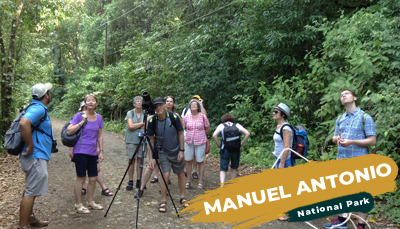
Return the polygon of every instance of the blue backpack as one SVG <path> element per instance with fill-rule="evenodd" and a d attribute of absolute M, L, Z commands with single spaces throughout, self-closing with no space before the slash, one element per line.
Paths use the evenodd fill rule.
<path fill-rule="evenodd" d="M 291 124 L 284 124 L 281 128 L 279 134 L 283 141 L 283 129 L 285 126 L 289 126 L 292 130 L 294 134 L 292 149 L 300 154 L 304 157 L 306 157 L 309 147 L 308 135 L 307 131 L 304 126 L 299 125 L 294 128 Z M 301 157 L 296 154 L 292 152 L 291 153 L 291 158 L 294 159 L 302 159 Z"/>

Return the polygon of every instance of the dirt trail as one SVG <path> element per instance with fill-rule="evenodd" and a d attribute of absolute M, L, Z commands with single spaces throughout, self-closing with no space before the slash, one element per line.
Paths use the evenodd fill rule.
<path fill-rule="evenodd" d="M 73 187 L 76 175 L 74 165 L 68 156 L 68 148 L 62 145 L 60 139 L 61 129 L 65 122 L 57 119 L 52 119 L 53 130 L 59 143 L 59 152 L 52 155 L 49 165 L 49 180 L 48 195 L 37 198 L 34 207 L 34 211 L 38 218 L 51 220 L 48 228 L 133 228 L 136 224 L 137 201 L 133 196 L 137 190 L 129 191 L 125 190 L 128 179 L 126 176 L 106 219 L 104 215 L 113 197 L 102 196 L 100 187 L 97 183 L 94 201 L 104 206 L 105 210 L 99 211 L 94 210 L 89 214 L 78 214 L 73 211 L 74 202 Z M 205 224 L 201 223 L 189 224 L 181 224 L 185 219 L 176 216 L 171 200 L 168 198 L 167 213 L 159 213 L 157 209 L 160 200 L 159 187 L 158 183 L 153 184 L 149 183 L 140 202 L 138 228 L 231 228 L 220 224 Z M 104 131 L 104 152 L 105 160 L 100 166 L 103 172 L 108 188 L 115 193 L 128 165 L 125 155 L 124 135 Z M 18 207 L 23 188 L 23 174 L 19 167 L 15 171 L 13 184 L 8 185 L 6 190 L 15 192 L 5 201 L 5 194 L 1 198 L 0 228 L 16 228 L 18 219 Z M 219 165 L 216 160 L 207 158 L 204 185 L 206 190 L 217 188 L 219 180 Z M 307 229 L 313 228 L 304 223 L 288 223 L 275 220 L 255 228 L 272 228 L 276 229 L 291 228 Z M 176 205 L 179 201 L 179 194 L 176 175 L 171 176 L 172 183 L 170 189 Z M 196 189 L 198 180 L 193 180 L 192 188 L 187 190 L 186 195 L 189 200 L 202 193 L 202 190 Z M 321 219 L 310 222 L 320 228 L 327 219 Z M 14 158 L 15 165 L 19 166 L 18 160 Z M 86 196 L 83 196 L 82 201 L 86 203 Z M 147 159 L 144 164 L 147 165 Z M 380 228 L 376 226 L 372 228 Z"/>

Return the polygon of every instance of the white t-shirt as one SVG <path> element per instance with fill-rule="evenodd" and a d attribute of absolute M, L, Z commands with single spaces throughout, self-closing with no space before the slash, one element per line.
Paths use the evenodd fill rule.
<path fill-rule="evenodd" d="M 280 133 L 280 131 L 283 125 L 289 123 L 287 122 L 286 121 L 274 134 L 273 139 L 275 143 L 274 154 L 278 159 L 284 148 L 284 144 L 283 140 L 280 135 L 276 133 L 276 132 Z M 293 144 L 293 139 L 294 135 L 292 130 L 289 126 L 285 126 L 283 130 L 286 130 L 290 131 L 291 135 L 290 146 L 294 145 Z M 289 159 L 291 154 L 289 153 L 286 160 Z"/>
<path fill-rule="evenodd" d="M 223 131 L 225 127 L 223 124 L 219 124 L 221 125 L 218 125 L 217 130 L 220 130 L 221 132 L 222 137 L 224 140 L 224 136 Z M 236 123 L 236 126 L 239 130 L 240 132 L 242 128 L 243 130 L 243 126 L 242 126 L 238 123 Z M 232 126 L 233 124 L 233 123 L 229 121 L 224 123 L 228 125 L 228 126 Z M 222 142 L 221 149 L 225 148 L 224 147 L 223 140 Z"/>

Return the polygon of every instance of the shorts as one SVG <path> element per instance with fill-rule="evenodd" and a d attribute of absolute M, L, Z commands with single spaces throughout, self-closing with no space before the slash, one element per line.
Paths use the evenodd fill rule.
<path fill-rule="evenodd" d="M 126 158 L 128 159 L 132 159 L 132 157 L 136 149 L 139 145 L 139 144 L 126 143 Z M 135 158 L 140 157 L 138 158 L 142 158 L 142 144 L 138 150 L 137 155 L 136 153 Z M 147 155 L 147 144 L 145 144 L 144 157 L 145 159 Z"/>
<path fill-rule="evenodd" d="M 161 153 L 160 151 L 159 156 L 159 160 L 161 168 L 163 173 L 167 173 L 171 171 L 170 170 L 171 166 L 174 174 L 179 174 L 183 172 L 184 172 L 185 164 L 185 159 L 181 159 L 183 160 L 180 162 L 178 162 L 177 157 L 178 159 L 178 155 L 171 156 L 165 153 Z"/>
<path fill-rule="evenodd" d="M 78 177 L 86 177 L 86 171 L 88 171 L 88 173 L 87 173 L 89 177 L 94 177 L 98 176 L 97 165 L 97 156 L 91 156 L 84 154 L 74 154 L 74 158 L 77 176 Z"/>
<path fill-rule="evenodd" d="M 24 196 L 42 196 L 47 194 L 48 182 L 48 170 L 47 172 L 48 161 L 44 159 L 40 159 L 34 158 L 34 159 L 26 157 L 21 155 L 20 157 L 21 167 L 25 174 L 26 183 L 25 186 L 25 192 Z"/>
<path fill-rule="evenodd" d="M 226 172 L 228 171 L 229 161 L 231 161 L 231 169 L 238 169 L 239 165 L 240 155 L 240 149 L 230 151 L 224 147 L 224 149 L 221 149 L 220 154 L 220 171 L 224 171 Z"/>
<path fill-rule="evenodd" d="M 287 168 L 295 165 L 295 160 L 293 160 L 290 158 L 286 160 L 285 163 L 284 168 Z M 276 164 L 276 168 L 279 168 L 279 164 L 281 160 L 280 158 Z"/>
<path fill-rule="evenodd" d="M 205 143 L 201 145 L 187 144 L 185 141 L 185 154 L 184 156 L 186 161 L 192 161 L 194 158 L 195 157 L 197 162 L 203 162 L 205 157 L 206 143 Z"/>

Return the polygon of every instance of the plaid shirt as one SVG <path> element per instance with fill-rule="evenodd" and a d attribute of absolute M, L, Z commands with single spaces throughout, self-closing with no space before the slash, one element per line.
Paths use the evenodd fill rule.
<path fill-rule="evenodd" d="M 365 139 L 369 136 L 376 136 L 375 127 L 374 122 L 371 116 L 367 114 L 366 119 L 365 117 L 364 131 L 362 127 L 363 117 L 365 112 L 358 107 L 355 111 L 350 114 L 346 112 L 342 115 L 337 118 L 336 122 L 336 126 L 334 136 L 338 136 L 340 131 L 341 135 L 341 139 L 361 140 Z M 369 154 L 368 147 L 363 147 L 355 145 L 351 145 L 346 147 L 339 145 L 337 159 L 342 158 L 351 158 Z"/>
<path fill-rule="evenodd" d="M 207 139 L 205 132 L 205 128 L 210 126 L 210 124 L 206 116 L 205 115 L 200 113 L 199 117 L 196 121 L 194 120 L 192 114 L 188 114 L 184 117 L 183 121 L 185 125 L 186 129 L 185 142 L 190 145 L 194 142 L 194 145 L 201 145 L 206 143 Z"/>

